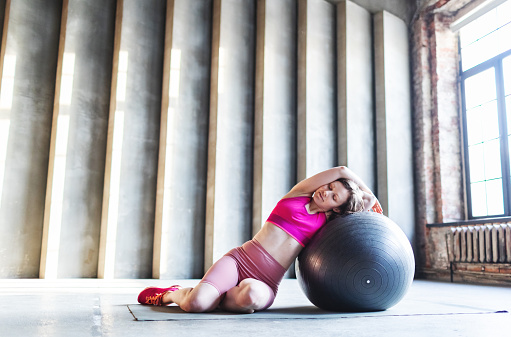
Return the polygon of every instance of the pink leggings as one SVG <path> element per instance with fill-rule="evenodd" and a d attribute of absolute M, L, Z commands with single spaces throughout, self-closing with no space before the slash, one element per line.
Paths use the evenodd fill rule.
<path fill-rule="evenodd" d="M 234 248 L 217 261 L 207 272 L 200 283 L 206 283 L 215 287 L 221 296 L 230 289 L 236 286 L 244 279 L 251 278 L 264 282 L 272 290 L 269 301 L 262 310 L 268 308 L 273 302 L 276 296 L 279 285 L 286 271 L 261 245 L 256 239 L 245 242 L 241 247 Z"/>

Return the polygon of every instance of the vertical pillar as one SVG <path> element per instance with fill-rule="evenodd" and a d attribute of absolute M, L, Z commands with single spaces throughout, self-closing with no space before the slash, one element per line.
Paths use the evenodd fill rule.
<path fill-rule="evenodd" d="M 0 105 L 0 248 L 0 260 L 0 277 L 12 278 L 25 277 L 33 278 L 39 276 L 44 208 L 50 139 L 59 41 L 59 33 L 62 5 L 59 1 L 48 2 L 28 1 L 6 1 L 1 53 L 2 71 Z"/>
<path fill-rule="evenodd" d="M 253 129 L 255 30 L 256 6 L 254 0 L 215 0 L 213 14 L 212 66 L 208 165 L 206 225 L 205 270 L 227 251 L 249 239 L 251 235 L 251 226 L 253 157 Z"/>
<path fill-rule="evenodd" d="M 372 41 L 372 16 L 368 11 L 350 1 L 342 1 L 337 4 L 337 70 L 338 130 L 338 152 L 339 164 L 348 166 L 352 169 L 361 177 L 371 190 L 375 191 L 376 153 L 375 147 L 373 87 L 374 83 L 373 76 Z"/>
<path fill-rule="evenodd" d="M 161 100 L 161 87 L 166 0 L 153 0 L 147 1 L 123 0 L 122 9 L 122 25 L 120 31 L 120 41 L 117 70 L 116 92 L 111 95 L 116 104 L 113 121 L 112 150 L 106 155 L 111 159 L 109 201 L 103 204 L 108 208 L 103 212 L 108 212 L 106 219 L 108 229 L 112 228 L 112 249 L 115 253 L 113 267 L 113 276 L 117 278 L 150 278 L 152 274 L 153 241 L 156 191 L 156 181 L 158 154 L 159 127 Z M 111 267 L 104 271 L 112 271 Z M 106 246 L 108 252 L 109 241 Z"/>
<path fill-rule="evenodd" d="M 377 163 L 378 195 L 385 214 L 395 221 L 403 230 L 409 239 L 413 243 L 414 229 L 414 211 L 415 213 L 412 142 L 410 71 L 407 26 L 403 21 L 386 11 L 377 13 L 374 17 L 374 29 L 376 108 Z"/>
<path fill-rule="evenodd" d="M 465 194 L 462 176 L 464 175 L 460 129 L 462 131 L 459 105 L 458 88 L 459 69 L 453 60 L 458 59 L 457 34 L 450 29 L 451 18 L 438 14 L 432 16 L 429 28 L 429 48 L 431 55 L 429 62 L 431 69 L 432 82 L 431 95 L 431 119 L 433 138 L 432 144 L 435 157 L 434 177 L 436 204 L 436 222 L 446 222 L 466 218 Z"/>
<path fill-rule="evenodd" d="M 104 186 L 101 225 L 100 240 L 98 262 L 98 278 L 105 278 L 110 279 L 114 277 L 116 240 L 117 236 L 117 222 L 119 195 L 119 174 L 121 158 L 123 123 L 118 119 L 124 120 L 124 112 L 117 113 L 117 85 L 119 80 L 125 83 L 125 79 L 127 64 L 125 57 L 121 60 L 121 72 L 119 72 L 120 52 L 120 48 L 123 17 L 124 0 L 117 0 L 115 23 L 111 87 L 110 96 L 111 94 L 110 102 L 106 151 Z"/>
<path fill-rule="evenodd" d="M 55 142 L 53 143 L 55 155 L 50 161 L 54 168 L 47 190 L 46 209 L 45 220 L 45 231 L 58 233 L 56 246 L 49 245 L 48 250 L 55 250 L 57 256 L 51 263 L 56 264 L 50 274 L 46 260 L 46 273 L 41 277 L 96 277 L 98 269 L 98 258 L 103 190 L 110 92 L 116 2 L 112 0 L 106 1 L 87 1 L 69 0 L 62 66 L 61 84 Z M 97 33 L 98 27 L 102 27 L 102 34 Z"/>
<path fill-rule="evenodd" d="M 257 4 L 257 35 L 255 105 L 254 156 L 254 185 L 253 234 L 257 233 L 277 203 L 292 187 L 296 182 L 296 31 L 297 13 L 295 0 L 277 1 L 259 0 Z"/>
<path fill-rule="evenodd" d="M 297 104 L 298 118 L 298 179 L 300 180 L 319 172 L 337 165 L 337 132 L 335 76 L 336 59 L 335 40 L 335 6 L 325 1 L 319 0 L 299 0 L 298 15 L 298 98 Z"/>
<path fill-rule="evenodd" d="M 429 45 L 428 23 L 422 16 L 413 24 L 412 65 L 413 89 L 415 93 L 413 101 L 413 109 L 414 113 L 413 124 L 414 135 L 413 143 L 415 183 L 416 220 L 415 232 L 417 249 L 416 254 L 416 265 L 424 267 L 432 265 L 431 254 L 427 254 L 429 239 L 427 233 L 426 224 L 435 223 L 437 219 L 435 209 L 436 200 L 434 171 L 434 153 L 433 149 L 431 111 L 432 107 L 431 86 L 430 50 Z"/>
<path fill-rule="evenodd" d="M 62 92 L 66 92 L 70 83 L 72 86 L 72 71 L 70 71 L 69 56 L 66 60 L 66 64 L 64 64 L 64 54 L 68 12 L 68 0 L 64 0 L 62 6 L 62 11 L 60 29 L 60 34 L 58 48 L 58 59 L 56 75 L 54 103 L 49 152 L 48 173 L 42 239 L 41 256 L 39 278 L 55 278 L 57 274 L 57 266 L 59 249 L 60 229 L 61 225 L 60 218 L 55 219 L 56 214 L 61 213 L 62 201 L 62 192 L 63 186 L 59 182 L 59 178 L 64 174 L 63 169 L 65 163 L 62 162 L 62 155 L 65 154 L 65 144 L 63 144 L 62 137 L 67 137 L 67 135 L 63 135 L 62 131 L 57 134 L 58 126 L 62 129 L 68 128 L 69 122 L 68 110 L 61 114 L 60 103 L 60 97 Z M 59 207 L 58 212 L 56 207 Z"/>
<path fill-rule="evenodd" d="M 204 229 L 206 205 L 207 152 L 211 53 L 211 1 L 172 0 L 167 3 L 167 26 L 165 36 L 165 48 L 161 116 L 160 149 L 158 173 L 158 185 L 153 267 L 153 278 L 199 278 L 203 276 L 204 253 Z"/>

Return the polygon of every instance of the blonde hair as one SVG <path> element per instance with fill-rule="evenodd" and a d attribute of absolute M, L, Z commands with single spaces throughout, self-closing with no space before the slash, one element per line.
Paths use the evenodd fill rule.
<path fill-rule="evenodd" d="M 360 188 L 354 181 L 345 178 L 341 178 L 336 181 L 340 181 L 350 194 L 348 199 L 345 203 L 338 207 L 339 211 L 337 212 L 332 210 L 332 211 L 329 217 L 329 221 L 337 217 L 349 214 L 358 212 L 362 212 L 364 209 L 363 191 Z"/>

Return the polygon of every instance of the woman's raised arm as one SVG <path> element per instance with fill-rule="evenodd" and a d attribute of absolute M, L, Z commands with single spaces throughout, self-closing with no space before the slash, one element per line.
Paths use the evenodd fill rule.
<path fill-rule="evenodd" d="M 303 180 L 294 186 L 288 194 L 283 198 L 287 198 L 299 196 L 311 196 L 317 189 L 326 184 L 328 184 L 341 178 L 349 179 L 356 183 L 364 193 L 364 197 L 363 197 L 365 206 L 364 209 L 366 211 L 371 209 L 376 212 L 382 213 L 381 207 L 377 199 L 369 188 L 358 175 L 348 168 L 344 166 L 339 166 L 324 171 Z"/>
<path fill-rule="evenodd" d="M 359 177 L 351 170 L 344 166 L 339 166 L 324 171 L 314 175 L 308 178 L 303 180 L 295 185 L 288 194 L 288 196 L 308 195 L 312 195 L 319 187 L 337 180 L 341 178 L 349 179 L 355 182 L 363 191 L 372 195 L 373 194 L 360 177 Z"/>

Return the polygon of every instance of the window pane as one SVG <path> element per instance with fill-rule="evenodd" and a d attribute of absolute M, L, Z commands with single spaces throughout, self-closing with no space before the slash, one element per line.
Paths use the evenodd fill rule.
<path fill-rule="evenodd" d="M 461 50 L 462 56 L 462 64 L 463 72 L 495 56 L 501 52 L 501 48 L 499 44 L 499 39 L 500 35 L 495 32 L 478 40 L 467 46 Z"/>
<path fill-rule="evenodd" d="M 477 144 L 479 145 L 469 146 L 469 160 L 470 176 L 470 180 L 472 183 L 482 181 L 484 181 L 484 144 Z"/>
<path fill-rule="evenodd" d="M 505 106 L 506 104 L 505 110 L 506 108 L 507 124 L 508 126 L 507 131 L 508 135 L 511 135 L 511 95 L 510 95 L 505 98 Z"/>
<path fill-rule="evenodd" d="M 495 100 L 467 111 L 467 133 L 468 145 L 473 145 L 485 141 L 498 138 L 500 134 L 499 129 L 497 102 Z"/>
<path fill-rule="evenodd" d="M 467 126 L 467 136 L 468 146 L 480 143 L 484 141 L 484 136 L 483 129 L 481 126 L 483 122 L 483 112 L 480 107 L 476 107 L 466 112 Z"/>
<path fill-rule="evenodd" d="M 463 27 L 459 33 L 459 39 L 461 51 L 461 63 L 463 83 L 463 98 L 466 126 L 468 177 L 470 185 L 470 193 L 469 197 L 471 208 L 470 212 L 473 217 L 496 216 L 507 214 L 504 205 L 508 205 L 507 194 L 508 186 L 504 184 L 503 176 L 511 173 L 502 171 L 502 165 L 507 168 L 511 157 L 511 55 L 504 58 L 501 56 L 511 51 L 511 0 L 508 0 L 489 12 Z M 492 67 L 467 78 L 467 69 L 477 70 L 473 68 L 483 63 Z M 506 144 L 510 145 L 506 150 L 506 154 L 501 157 L 501 152 Z M 496 70 L 503 72 L 497 75 Z M 502 62 L 502 68 L 497 65 Z M 504 98 L 499 94 L 504 92 Z"/>
<path fill-rule="evenodd" d="M 470 184 L 471 188 L 471 200 L 472 216 L 476 217 L 479 216 L 485 216 L 488 214 L 486 204 L 486 193 L 485 182 L 478 183 Z"/>
<path fill-rule="evenodd" d="M 486 191 L 487 197 L 486 195 L 487 203 L 488 215 L 499 215 L 504 213 L 503 191 L 502 184 L 502 180 L 497 178 L 496 180 L 486 181 Z"/>
<path fill-rule="evenodd" d="M 497 27 L 497 13 L 495 9 L 494 9 L 468 24 L 461 29 L 460 33 L 460 37 L 461 47 L 463 48 L 471 43 L 495 30 Z"/>
<path fill-rule="evenodd" d="M 500 139 L 495 140 L 484 143 L 484 147 L 485 177 L 486 180 L 498 178 L 502 177 L 501 171 L 500 148 Z"/>
<path fill-rule="evenodd" d="M 483 118 L 483 122 L 482 124 L 484 132 L 483 133 L 484 140 L 497 139 L 500 135 L 499 126 L 498 114 L 497 101 L 495 100 L 481 106 Z"/>
<path fill-rule="evenodd" d="M 511 1 L 506 1 L 506 2 L 496 8 L 497 12 L 497 24 L 498 26 L 502 26 L 506 24 L 507 23 L 511 22 Z"/>
<path fill-rule="evenodd" d="M 503 74 L 505 91 L 505 95 L 510 95 L 511 93 L 511 56 L 509 56 L 503 59 Z M 508 112 L 510 107 L 508 104 Z"/>
<path fill-rule="evenodd" d="M 496 99 L 495 76 L 494 67 L 484 71 L 466 79 L 464 83 L 465 85 L 465 95 L 466 109 L 468 110 L 474 107 L 482 104 Z"/>
<path fill-rule="evenodd" d="M 507 25 L 498 29 L 496 33 L 497 33 L 499 41 L 498 46 L 499 44 L 499 47 L 498 54 L 502 53 L 510 49 L 511 49 L 511 37 L 510 39 L 511 33 L 511 24 L 507 24 Z"/>

